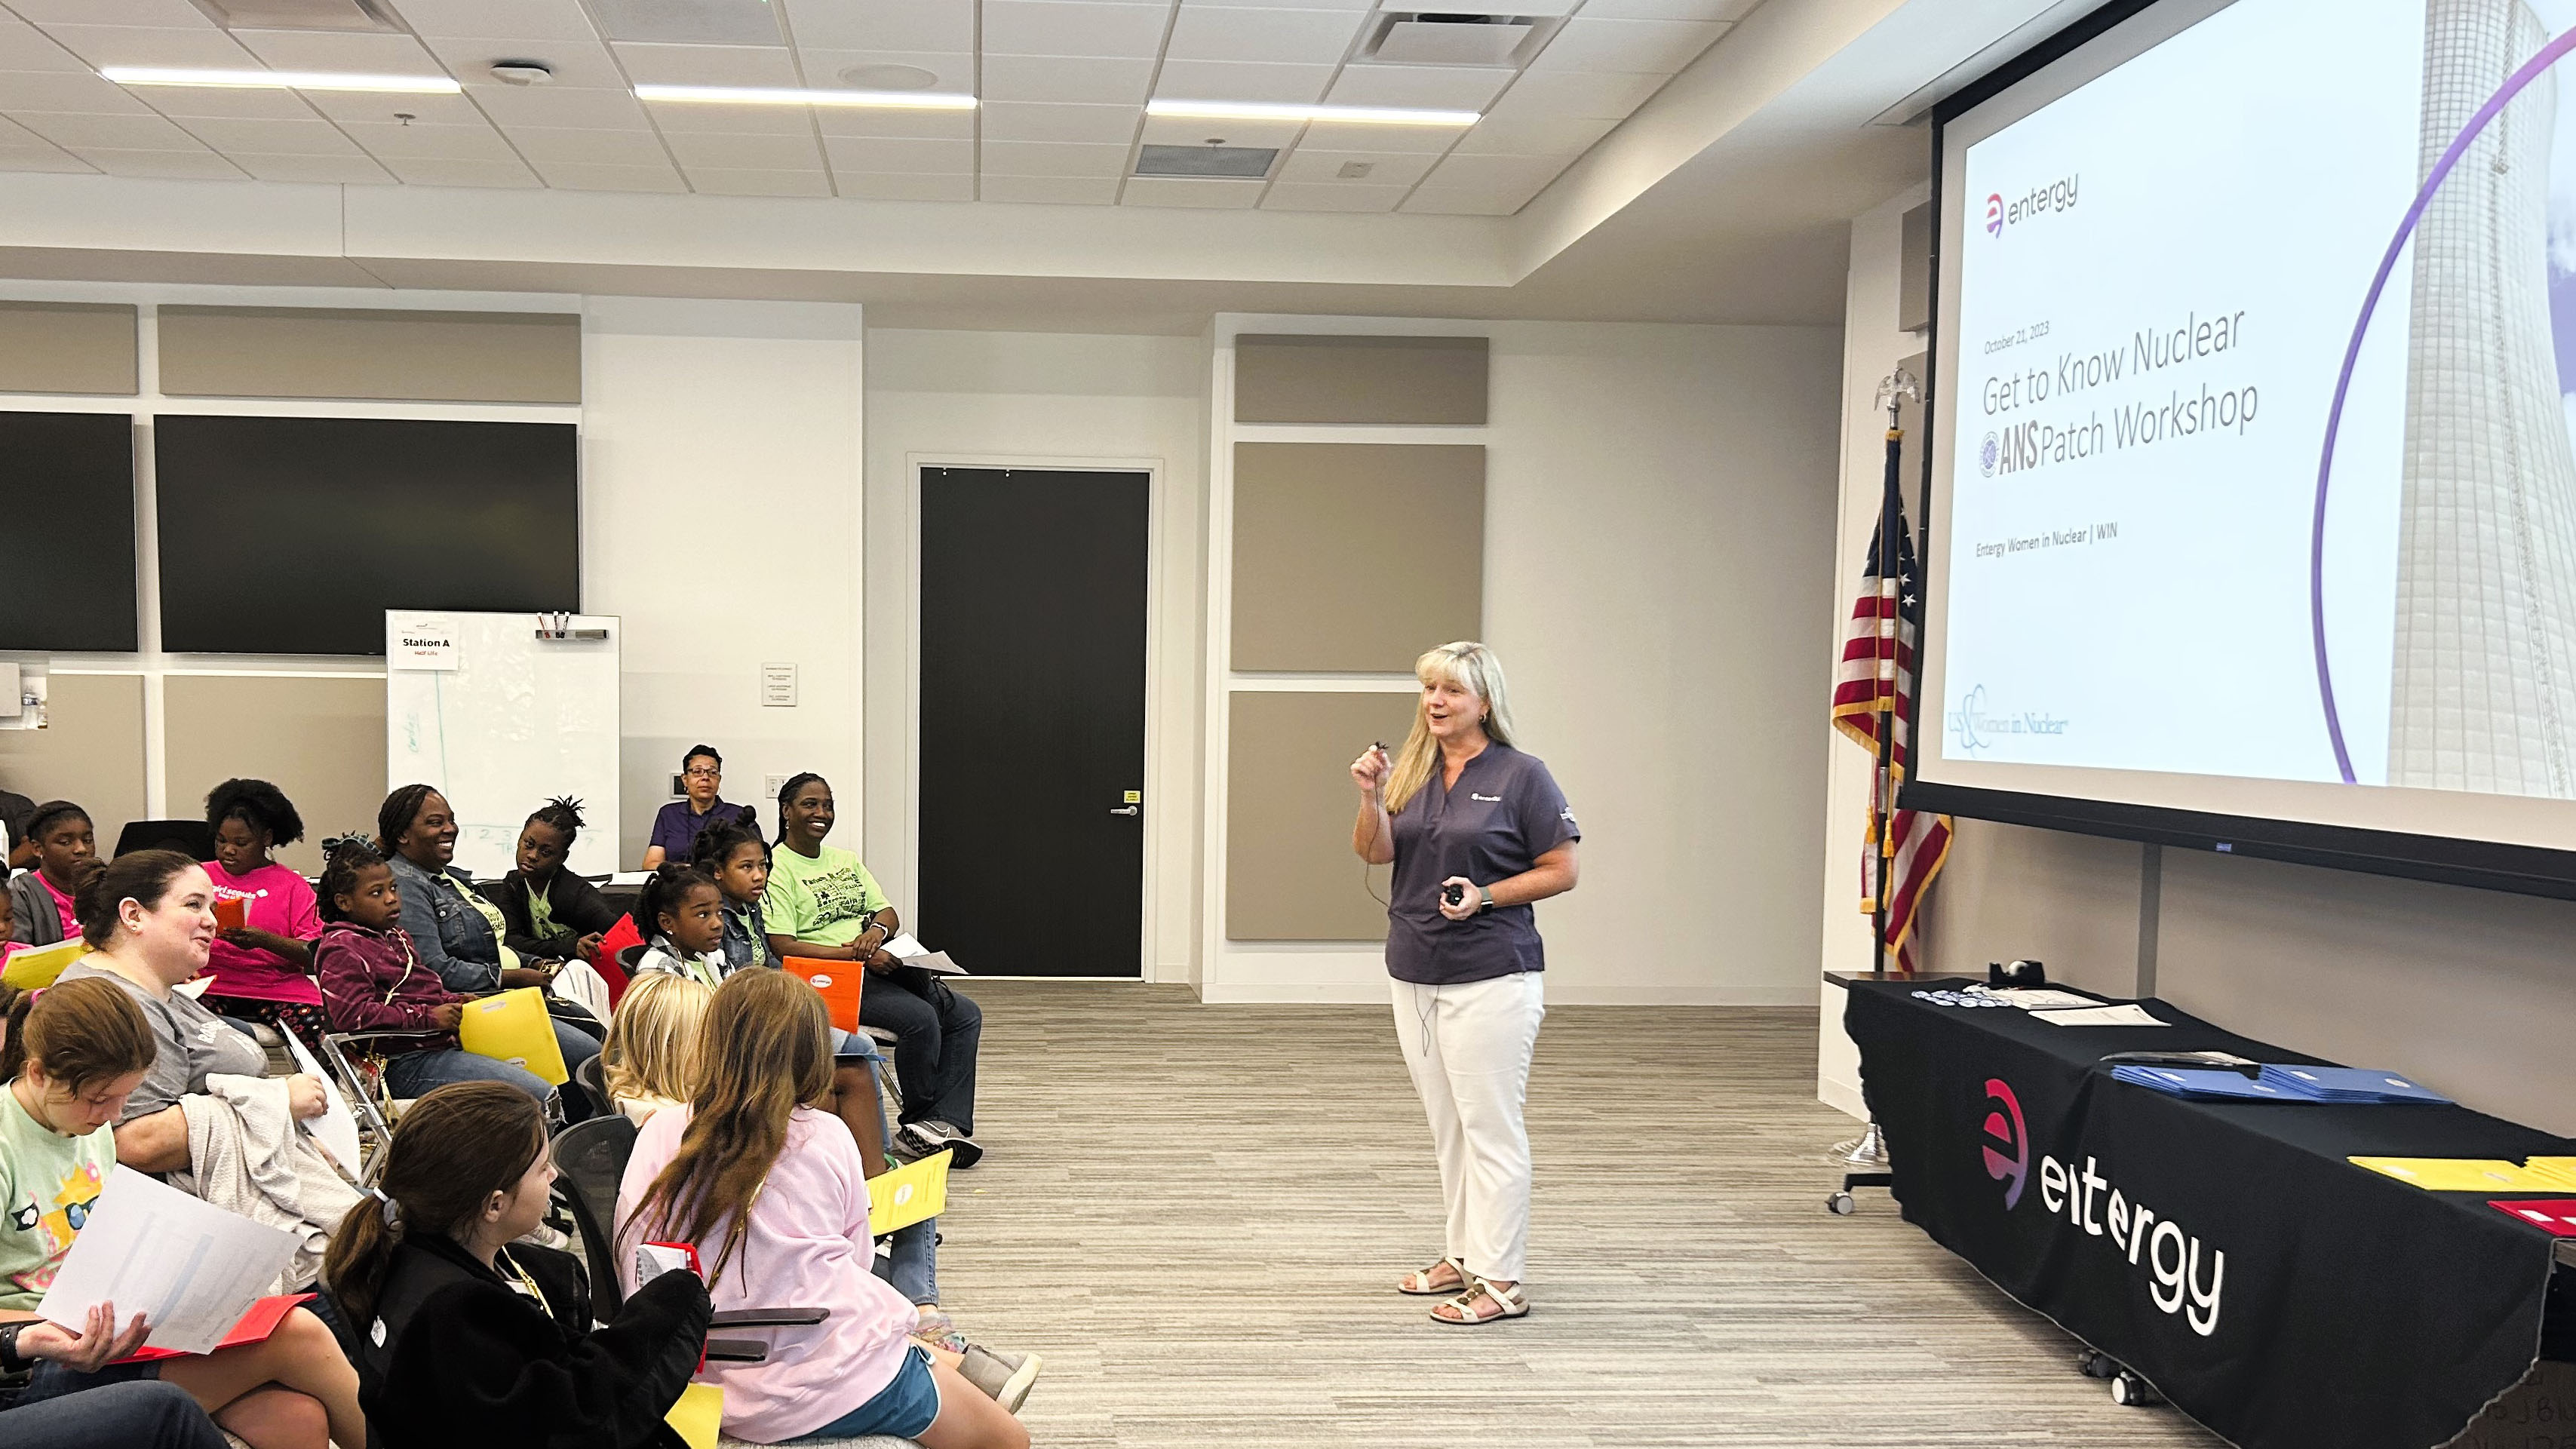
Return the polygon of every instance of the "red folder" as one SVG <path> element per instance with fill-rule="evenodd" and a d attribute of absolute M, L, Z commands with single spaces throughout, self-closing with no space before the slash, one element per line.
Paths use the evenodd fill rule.
<path fill-rule="evenodd" d="M 218 1344 L 215 1351 L 243 1345 L 264 1342 L 271 1336 L 290 1311 L 312 1299 L 315 1295 L 308 1293 L 263 1298 L 252 1305 Z M 146 1346 L 120 1362 L 143 1362 L 191 1356 L 180 1351 Z"/>
<path fill-rule="evenodd" d="M 2561 1238 L 2576 1238 L 2576 1199 L 2553 1199 L 2549 1200 L 2490 1200 L 2489 1206 Z"/>

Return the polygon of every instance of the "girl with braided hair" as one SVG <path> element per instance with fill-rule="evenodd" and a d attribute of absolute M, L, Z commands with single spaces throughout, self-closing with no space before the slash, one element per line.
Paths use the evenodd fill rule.
<path fill-rule="evenodd" d="M 579 800 L 557 796 L 538 808 L 526 820 L 516 848 L 517 867 L 500 882 L 498 903 L 505 921 L 503 943 L 524 957 L 566 960 L 590 960 L 597 954 L 602 936 L 622 915 L 589 881 L 564 865 L 584 823 Z"/>

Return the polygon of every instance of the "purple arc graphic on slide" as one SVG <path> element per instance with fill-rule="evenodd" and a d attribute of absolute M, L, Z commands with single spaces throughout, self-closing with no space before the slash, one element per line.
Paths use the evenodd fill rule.
<path fill-rule="evenodd" d="M 2340 777 L 2344 783 L 2358 783 L 2340 721 L 2326 637 L 2323 570 L 2327 504 L 2336 441 L 2360 351 L 2387 282 L 2431 202 L 2467 150 L 2515 97 L 2576 47 L 2576 28 L 2550 41 L 2519 68 L 2473 116 L 2431 171 L 2402 219 L 2366 295 L 2342 363 L 2325 432 L 2312 521 L 2310 598 L 2313 646 L 2323 713 Z"/>

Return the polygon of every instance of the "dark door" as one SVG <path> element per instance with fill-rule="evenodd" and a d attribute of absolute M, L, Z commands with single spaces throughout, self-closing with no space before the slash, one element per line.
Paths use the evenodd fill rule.
<path fill-rule="evenodd" d="M 1140 976 L 1149 476 L 1135 472 L 932 467 L 921 471 L 918 936 L 978 975 Z"/>

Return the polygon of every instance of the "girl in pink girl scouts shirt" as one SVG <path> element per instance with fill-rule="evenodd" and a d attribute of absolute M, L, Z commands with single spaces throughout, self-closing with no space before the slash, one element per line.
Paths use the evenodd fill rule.
<path fill-rule="evenodd" d="M 207 819 L 215 835 L 215 859 L 206 863 L 220 927 L 208 959 L 213 981 L 202 1000 L 219 1015 L 268 1023 L 316 1042 L 328 1028 L 313 970 L 312 944 L 322 932 L 315 891 L 300 873 L 271 859 L 272 849 L 302 839 L 305 826 L 289 800 L 271 782 L 230 778 L 207 795 Z"/>

